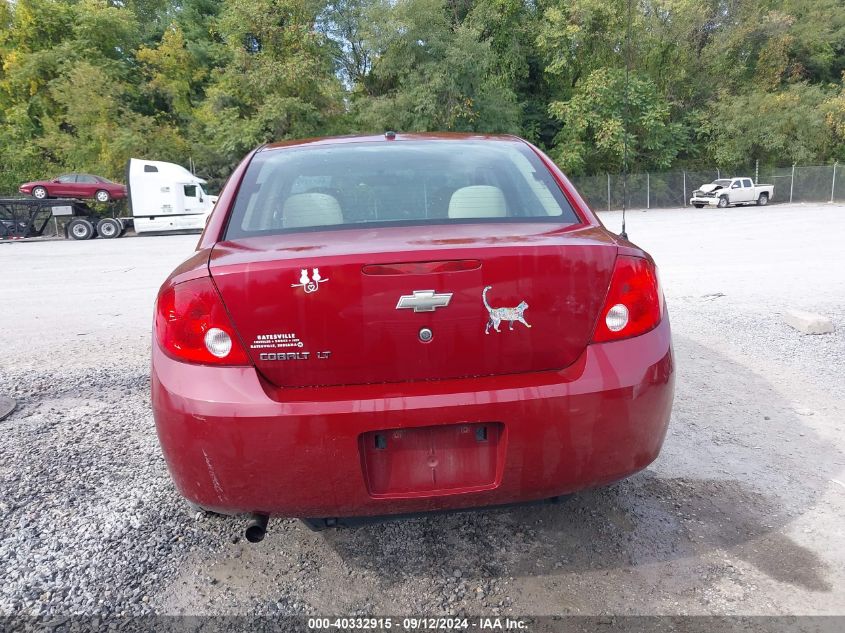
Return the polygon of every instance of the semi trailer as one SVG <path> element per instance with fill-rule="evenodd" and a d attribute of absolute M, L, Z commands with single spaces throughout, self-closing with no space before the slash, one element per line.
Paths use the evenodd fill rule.
<path fill-rule="evenodd" d="M 132 158 L 128 161 L 126 171 L 127 193 L 126 214 L 118 214 L 116 204 L 111 204 L 111 216 L 100 215 L 83 200 L 69 199 L 0 198 L 0 238 L 36 237 L 43 234 L 51 218 L 71 218 L 65 225 L 66 236 L 80 241 L 97 237 L 110 239 L 121 237 L 130 226 L 137 233 L 202 230 L 217 198 L 206 193 L 203 187 L 206 182 L 183 167 L 173 163 Z"/>

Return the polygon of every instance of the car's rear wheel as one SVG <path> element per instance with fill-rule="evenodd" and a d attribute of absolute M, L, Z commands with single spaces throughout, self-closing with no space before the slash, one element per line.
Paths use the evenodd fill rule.
<path fill-rule="evenodd" d="M 113 218 L 102 218 L 97 225 L 97 232 L 100 237 L 107 239 L 113 239 L 118 237 L 121 235 L 123 227 L 119 221 Z"/>
<path fill-rule="evenodd" d="M 98 190 L 95 195 L 95 199 L 99 202 L 104 203 L 110 201 L 110 195 L 108 191 L 104 190 Z"/>
<path fill-rule="evenodd" d="M 35 186 L 32 191 L 32 196 L 37 199 L 42 200 L 47 198 L 48 193 L 45 187 L 41 186 Z"/>
<path fill-rule="evenodd" d="M 757 203 L 758 206 L 765 206 L 768 204 L 769 198 L 768 194 L 766 192 L 762 192 L 758 198 Z"/>
<path fill-rule="evenodd" d="M 84 218 L 77 218 L 70 222 L 67 229 L 70 236 L 75 240 L 87 240 L 92 238 L 95 232 L 94 225 L 88 220 Z"/>
<path fill-rule="evenodd" d="M 726 196 L 722 196 L 719 198 L 718 205 L 716 205 L 720 208 L 726 208 L 728 205 L 728 200 Z"/>

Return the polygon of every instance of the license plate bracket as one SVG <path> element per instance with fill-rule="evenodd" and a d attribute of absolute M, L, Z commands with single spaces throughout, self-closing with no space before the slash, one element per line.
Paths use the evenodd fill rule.
<path fill-rule="evenodd" d="M 498 422 L 454 424 L 373 431 L 360 435 L 362 466 L 368 490 L 372 496 L 418 496 L 489 489 L 498 485 L 500 457 L 504 427 Z"/>

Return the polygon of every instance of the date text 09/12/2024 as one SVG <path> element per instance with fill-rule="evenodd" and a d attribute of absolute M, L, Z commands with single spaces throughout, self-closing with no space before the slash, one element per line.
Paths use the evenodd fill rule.
<path fill-rule="evenodd" d="M 340 618 L 309 618 L 307 624 L 309 630 L 368 630 L 381 631 L 394 629 L 404 631 L 430 630 L 453 631 L 480 630 L 528 630 L 527 621 L 506 617 L 486 617 L 472 618 L 450 617 L 405 617 L 400 620 L 387 617 L 358 617 Z"/>

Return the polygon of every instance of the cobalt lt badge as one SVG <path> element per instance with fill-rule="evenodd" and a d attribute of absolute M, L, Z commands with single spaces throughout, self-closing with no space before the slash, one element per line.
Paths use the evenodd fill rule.
<path fill-rule="evenodd" d="M 311 293 L 315 292 L 319 289 L 319 285 L 328 281 L 328 278 L 323 278 L 320 274 L 318 268 L 313 268 L 310 278 L 307 269 L 301 269 L 299 284 L 291 284 L 292 289 L 293 288 L 303 287 L 305 293 Z"/>

